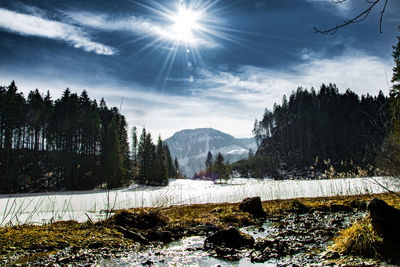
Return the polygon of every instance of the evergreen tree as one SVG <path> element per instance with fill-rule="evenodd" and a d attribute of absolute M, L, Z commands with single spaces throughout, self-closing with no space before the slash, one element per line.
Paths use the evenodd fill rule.
<path fill-rule="evenodd" d="M 211 152 L 209 151 L 207 154 L 206 160 L 205 163 L 206 169 L 206 173 L 210 174 L 211 176 L 213 172 L 213 156 Z"/>
<path fill-rule="evenodd" d="M 393 69 L 393 74 L 392 81 L 393 85 L 390 94 L 391 124 L 392 122 L 391 132 L 386 138 L 382 146 L 381 151 L 379 155 L 377 160 L 379 167 L 386 171 L 388 174 L 398 178 L 400 177 L 400 36 L 398 36 L 397 46 L 393 46 L 393 57 L 395 65 Z"/>
<path fill-rule="evenodd" d="M 167 143 L 164 143 L 163 146 L 165 154 L 165 163 L 167 167 L 168 173 L 168 177 L 171 178 L 176 178 L 176 169 L 168 146 Z"/>
<path fill-rule="evenodd" d="M 182 175 L 179 168 L 179 164 L 177 159 L 175 156 L 174 165 L 176 173 L 175 176 L 176 174 L 176 178 L 181 178 L 182 176 L 180 175 Z"/>
<path fill-rule="evenodd" d="M 161 136 L 159 136 L 157 141 L 156 152 L 156 156 L 153 169 L 153 173 L 152 180 L 153 180 L 152 184 L 159 185 L 167 185 L 168 183 L 168 171 L 166 159 L 166 154 L 164 148 L 165 148 L 162 141 Z"/>
<path fill-rule="evenodd" d="M 391 104 L 392 119 L 394 135 L 395 134 L 400 136 L 400 36 L 397 37 L 398 41 L 396 46 L 393 46 L 394 51 L 392 53 L 395 65 L 393 69 L 393 73 L 392 80 L 391 80 L 393 84 L 392 88 L 390 92 Z"/>
<path fill-rule="evenodd" d="M 230 171 L 227 167 L 228 164 L 225 163 L 225 160 L 222 154 L 219 152 L 217 155 L 217 156 L 214 163 L 214 169 L 217 175 L 217 177 L 219 180 L 223 179 L 227 180 L 229 177 Z"/>
<path fill-rule="evenodd" d="M 145 127 L 144 129 L 143 127 L 138 146 L 138 157 L 137 155 L 139 168 L 137 179 L 138 184 L 145 184 L 146 182 L 146 169 L 148 169 L 147 163 L 147 155 L 148 147 L 147 149 L 146 139 L 147 133 Z"/>
<path fill-rule="evenodd" d="M 103 157 L 105 158 L 103 169 L 104 176 L 107 183 L 107 188 L 111 189 L 116 187 L 121 186 L 123 179 L 123 161 L 121 152 L 120 143 L 118 132 L 117 123 L 113 119 L 107 131 L 105 144 L 104 153 Z"/>
<path fill-rule="evenodd" d="M 135 125 L 132 129 L 132 141 L 131 150 L 132 168 L 132 172 L 133 180 L 136 180 L 138 173 L 138 144 L 137 133 L 137 129 Z"/>
<path fill-rule="evenodd" d="M 91 101 L 85 90 L 79 96 L 67 89 L 63 92 L 62 97 L 53 102 L 48 91 L 44 98 L 38 89 L 30 92 L 26 100 L 21 93 L 18 93 L 16 85 L 13 81 L 8 87 L 0 87 L 0 182 L 0 191 L 7 192 L 50 190 L 55 187 L 59 189 L 90 189 L 104 182 L 100 178 L 105 171 L 112 174 L 114 170 L 118 170 L 116 175 L 109 175 L 106 181 L 109 187 L 121 186 L 125 180 L 126 162 L 130 162 L 127 148 L 126 123 L 125 118 L 114 108 L 110 110 L 102 99 L 100 109 L 95 101 Z M 120 169 L 120 161 L 116 154 L 121 158 L 123 163 Z M 118 146 L 114 146 L 115 140 L 119 142 Z"/>
<path fill-rule="evenodd" d="M 263 173 L 263 175 L 276 175 L 278 169 L 283 167 L 292 169 L 301 168 L 312 165 L 316 157 L 322 159 L 316 168 L 323 168 L 321 162 L 329 159 L 336 170 L 343 171 L 353 171 L 349 165 L 340 163 L 345 162 L 353 162 L 353 168 L 359 167 L 366 168 L 374 164 L 377 152 L 388 132 L 388 100 L 381 91 L 375 98 L 369 95 L 360 97 L 348 89 L 344 94 L 339 93 L 338 88 L 333 84 L 326 85 L 322 84 L 318 93 L 313 89 L 309 91 L 300 87 L 290 95 L 289 100 L 284 96 L 281 105 L 275 104 L 273 111 L 265 110 L 263 119 L 256 123 L 253 131 L 262 141 L 254 159 L 249 161 L 248 167 L 259 165 L 261 169 L 252 171 L 249 173 Z M 247 167 L 243 166 L 239 168 L 246 171 Z"/>

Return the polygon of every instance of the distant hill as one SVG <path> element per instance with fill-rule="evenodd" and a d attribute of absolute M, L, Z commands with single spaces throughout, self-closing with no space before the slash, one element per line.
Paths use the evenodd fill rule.
<path fill-rule="evenodd" d="M 255 152 L 258 149 L 254 138 L 236 138 L 230 135 L 211 128 L 200 128 L 198 129 L 190 129 L 177 132 L 171 137 L 165 140 L 169 147 L 172 157 L 177 158 L 181 169 L 187 176 L 192 177 L 194 173 L 199 171 L 205 168 L 204 164 L 208 151 L 211 151 L 215 159 L 216 155 L 221 152 L 227 160 L 231 163 L 247 157 L 250 148 Z"/>

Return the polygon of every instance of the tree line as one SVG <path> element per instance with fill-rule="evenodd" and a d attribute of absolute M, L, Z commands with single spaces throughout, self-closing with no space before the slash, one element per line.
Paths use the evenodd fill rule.
<path fill-rule="evenodd" d="M 205 161 L 205 170 L 201 170 L 199 173 L 195 173 L 193 177 L 195 179 L 202 179 L 215 180 L 213 181 L 220 180 L 225 180 L 229 179 L 230 173 L 231 175 L 232 170 L 231 166 L 228 161 L 226 161 L 222 154 L 222 153 L 219 152 L 214 161 L 213 155 L 209 150 Z"/>
<path fill-rule="evenodd" d="M 174 177 L 179 179 L 180 177 L 179 165 L 177 159 L 173 161 L 171 155 L 168 145 L 162 141 L 161 137 L 159 136 L 156 144 L 153 143 L 151 135 L 144 127 L 139 140 L 137 138 L 137 131 L 136 127 L 133 127 L 132 132 L 132 167 L 134 180 L 140 184 L 151 185 L 168 185 L 168 178 Z"/>
<path fill-rule="evenodd" d="M 274 105 L 273 110 L 266 109 L 262 119 L 255 121 L 253 132 L 259 145 L 259 149 L 255 155 L 249 153 L 248 159 L 233 163 L 233 169 L 245 177 L 261 177 L 265 176 L 282 177 L 294 170 L 302 174 L 311 174 L 334 171 L 338 173 L 355 173 L 354 169 L 363 170 L 366 175 L 372 175 L 375 171 L 400 177 L 400 37 L 399 35 L 392 54 L 394 61 L 393 75 L 391 81 L 393 85 L 387 98 L 380 90 L 378 96 L 365 95 L 359 96 L 349 89 L 344 93 L 339 93 L 338 88 L 333 84 L 326 85 L 322 84 L 318 92 L 313 88 L 309 90 L 299 87 L 297 91 L 293 91 L 289 97 L 283 96 L 282 103 Z"/>
<path fill-rule="evenodd" d="M 70 189 L 91 189 L 96 187 L 109 188 L 114 188 L 129 184 L 134 180 L 148 184 L 166 184 L 163 172 L 153 173 L 145 179 L 140 179 L 143 175 L 134 176 L 138 172 L 142 172 L 147 166 L 143 159 L 143 153 L 151 154 L 152 159 L 158 160 L 157 165 L 151 164 L 151 168 L 164 168 L 164 164 L 170 168 L 170 160 L 169 149 L 164 144 L 162 149 L 154 149 L 158 156 L 148 153 L 144 146 L 153 146 L 150 134 L 147 134 L 148 138 L 147 143 L 138 142 L 134 148 L 130 149 L 128 141 L 127 123 L 124 117 L 116 107 L 108 108 L 103 98 L 98 105 L 97 100 L 91 100 L 85 90 L 79 95 L 72 92 L 67 88 L 59 99 L 53 100 L 49 92 L 45 96 L 37 90 L 30 91 L 26 99 L 20 91 L 19 93 L 14 81 L 8 86 L 0 86 L 0 191 L 5 193 L 27 191 L 63 190 Z M 175 177 L 176 170 L 168 169 L 167 176 Z M 134 164 L 133 149 L 138 151 L 136 160 L 141 159 Z M 166 158 L 161 165 L 160 157 Z"/>
<path fill-rule="evenodd" d="M 284 171 L 311 167 L 316 170 L 327 167 L 327 162 L 336 169 L 340 171 L 349 171 L 356 167 L 369 168 L 375 165 L 375 160 L 385 138 L 390 130 L 390 99 L 380 91 L 377 96 L 365 95 L 360 97 L 349 89 L 344 93 L 339 93 L 338 88 L 333 84 L 326 85 L 322 84 L 318 92 L 313 88 L 309 90 L 300 87 L 288 97 L 284 96 L 281 104 L 275 104 L 272 111 L 267 108 L 261 121 L 255 121 L 253 133 L 260 145 L 256 155 L 251 157 L 247 160 L 236 164 L 236 169 L 241 171 L 245 175 L 260 175 L 279 176 Z"/>

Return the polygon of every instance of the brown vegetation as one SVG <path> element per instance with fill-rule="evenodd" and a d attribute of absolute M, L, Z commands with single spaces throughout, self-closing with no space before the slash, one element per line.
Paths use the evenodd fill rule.
<path fill-rule="evenodd" d="M 239 210 L 239 203 L 222 203 L 220 204 L 202 204 L 175 206 L 160 208 L 144 208 L 119 211 L 110 219 L 96 223 L 78 223 L 74 221 L 67 221 L 38 226 L 28 225 L 0 228 L 0 261 L 14 255 L 19 251 L 24 256 L 19 257 L 19 262 L 28 262 L 36 257 L 40 257 L 68 247 L 89 248 L 98 246 L 132 248 L 138 245 L 132 239 L 126 238 L 117 225 L 122 224 L 117 222 L 119 214 L 124 213 L 132 214 L 133 222 L 131 229 L 145 237 L 150 241 L 164 241 L 164 236 L 159 233 L 168 233 L 168 240 L 173 240 L 185 236 L 204 234 L 231 226 L 238 227 L 257 224 L 257 220 L 248 213 Z M 363 209 L 363 205 L 377 195 L 361 195 L 357 196 L 327 197 L 264 201 L 262 205 L 268 217 L 297 211 L 293 207 L 303 206 L 308 210 L 315 210 L 332 211 L 345 208 Z M 345 237 L 354 235 L 360 230 L 373 241 L 380 241 L 368 232 L 369 226 L 364 223 L 345 231 Z M 399 209 L 400 205 L 397 198 L 390 194 L 381 194 L 377 196 Z M 338 237 L 337 241 L 343 243 L 336 248 L 342 252 L 352 245 L 345 242 L 345 238 Z M 366 239 L 362 246 L 366 246 L 370 240 Z"/>

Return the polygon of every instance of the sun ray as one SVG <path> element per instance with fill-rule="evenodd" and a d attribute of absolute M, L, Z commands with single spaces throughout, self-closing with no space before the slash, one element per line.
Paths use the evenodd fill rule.
<path fill-rule="evenodd" d="M 153 0 L 149 0 L 145 2 L 132 1 L 137 5 L 147 11 L 141 14 L 154 25 L 153 30 L 136 39 L 135 42 L 144 42 L 148 39 L 150 41 L 138 50 L 134 52 L 136 55 L 146 53 L 148 55 L 156 53 L 158 48 L 162 48 L 157 55 L 163 57 L 162 61 L 156 82 L 163 89 L 169 80 L 184 80 L 193 81 L 196 74 L 196 69 L 205 63 L 203 57 L 209 49 L 223 48 L 222 43 L 229 42 L 243 46 L 246 46 L 246 40 L 241 40 L 240 33 L 234 31 L 228 27 L 223 27 L 223 14 L 232 3 L 221 5 L 219 0 L 178 0 L 167 2 L 161 2 Z M 179 71 L 179 62 L 181 62 L 181 70 Z"/>

